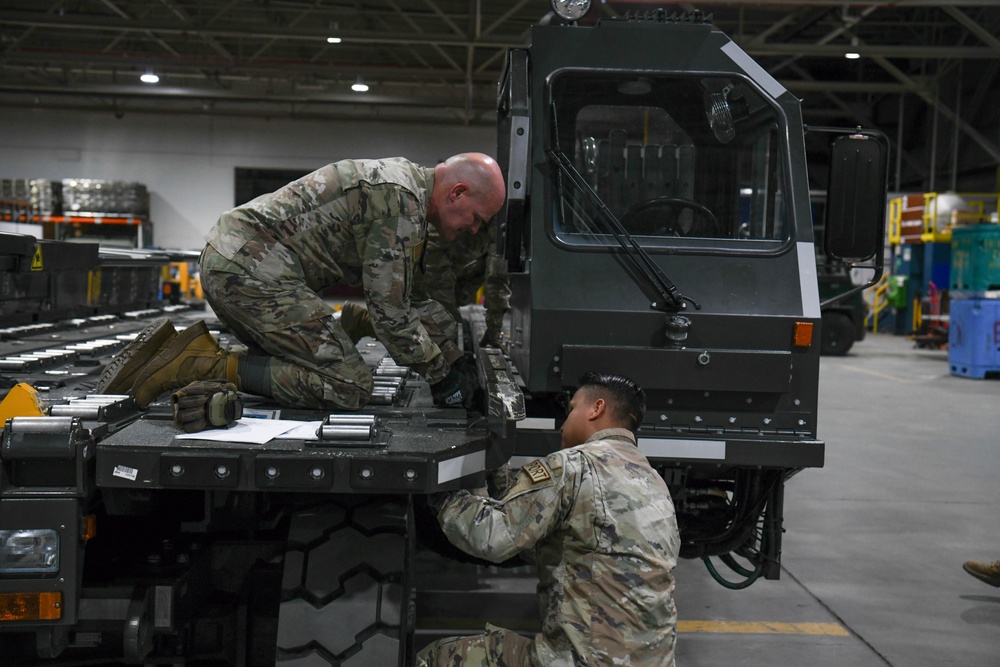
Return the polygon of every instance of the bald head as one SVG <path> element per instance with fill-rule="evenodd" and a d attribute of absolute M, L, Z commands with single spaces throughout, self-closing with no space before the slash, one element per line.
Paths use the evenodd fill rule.
<path fill-rule="evenodd" d="M 500 168 L 496 161 L 489 156 L 481 153 L 462 153 L 451 157 L 439 166 L 443 179 L 451 185 L 462 182 L 469 186 L 471 194 L 483 196 L 491 201 L 498 211 L 502 205 L 505 195 L 505 184 Z M 436 178 L 439 173 L 436 168 Z"/>
<path fill-rule="evenodd" d="M 462 153 L 451 157 L 435 167 L 435 180 L 428 208 L 427 218 L 447 240 L 453 240 L 462 232 L 476 233 L 480 226 L 499 212 L 505 200 L 506 192 L 503 176 L 499 166 L 493 158 L 481 153 Z"/>

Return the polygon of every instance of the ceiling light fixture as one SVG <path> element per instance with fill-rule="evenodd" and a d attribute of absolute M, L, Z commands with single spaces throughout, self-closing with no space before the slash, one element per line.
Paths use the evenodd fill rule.
<path fill-rule="evenodd" d="M 856 51 L 852 51 L 845 52 L 845 58 L 853 60 L 856 59 L 860 59 L 861 55 Z M 851 42 L 851 46 L 856 49 L 858 45 L 858 37 L 852 37 Z"/>
<path fill-rule="evenodd" d="M 328 37 L 326 41 L 330 44 L 338 44 L 342 42 L 342 38 L 338 37 Z"/>
<path fill-rule="evenodd" d="M 351 87 L 352 91 L 358 92 L 360 93 L 369 91 L 369 86 L 363 81 L 362 77 L 359 76 L 356 81 Z"/>
<path fill-rule="evenodd" d="M 141 75 L 140 80 L 145 83 L 152 84 L 158 83 L 160 79 L 152 70 L 148 70 L 148 71 Z"/>

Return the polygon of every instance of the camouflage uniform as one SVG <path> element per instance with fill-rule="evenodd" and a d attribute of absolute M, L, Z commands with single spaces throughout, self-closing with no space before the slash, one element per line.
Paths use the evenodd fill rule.
<path fill-rule="evenodd" d="M 410 302 L 414 268 L 421 259 L 428 225 L 425 217 L 435 172 L 400 158 L 377 160 L 346 160 L 329 165 L 224 214 L 206 238 L 201 277 L 206 297 L 216 314 L 252 352 L 271 355 L 271 385 L 274 398 L 285 406 L 317 408 L 359 408 L 367 402 L 373 385 L 370 371 L 318 292 L 333 283 L 362 284 L 376 334 L 396 363 L 409 366 L 433 384 L 447 375 L 455 350 L 446 355 L 428 333 Z M 436 331 L 440 344 L 444 345 L 446 331 Z"/>
<path fill-rule="evenodd" d="M 589 665 L 673 666 L 676 618 L 673 577 L 680 541 L 673 504 L 667 487 L 636 446 L 633 433 L 623 429 L 606 429 L 595 434 L 584 444 L 555 452 L 520 469 L 512 487 L 498 500 L 468 491 L 458 491 L 439 501 L 438 520 L 450 541 L 472 555 L 499 563 L 525 550 L 538 567 L 543 631 L 527 643 L 526 650 L 506 652 L 519 657 L 498 662 L 496 647 L 511 645 L 510 633 L 489 627 L 483 636 L 441 640 L 425 648 L 418 657 L 417 666 L 504 665 L 558 666 Z"/>
<path fill-rule="evenodd" d="M 428 232 L 426 249 L 420 266 L 414 276 L 413 299 L 415 306 L 421 308 L 429 299 L 443 305 L 457 322 L 461 320 L 459 306 L 475 303 L 478 289 L 484 286 L 487 330 L 500 334 L 504 315 L 509 308 L 510 290 L 505 261 L 495 253 L 495 218 L 492 218 L 474 234 L 464 234 L 452 242 L 445 241 L 435 229 L 431 228 Z"/>

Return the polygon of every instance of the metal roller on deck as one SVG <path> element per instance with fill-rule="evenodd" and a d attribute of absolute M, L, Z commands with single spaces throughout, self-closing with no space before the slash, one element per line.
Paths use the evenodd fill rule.
<path fill-rule="evenodd" d="M 348 441 L 354 443 L 373 442 L 378 439 L 380 428 L 380 421 L 373 415 L 356 415 L 330 414 L 324 420 L 317 432 L 321 441 Z"/>

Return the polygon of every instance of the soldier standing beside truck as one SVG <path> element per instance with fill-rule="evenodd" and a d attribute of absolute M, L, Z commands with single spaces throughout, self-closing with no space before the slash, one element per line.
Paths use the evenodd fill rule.
<path fill-rule="evenodd" d="M 561 429 L 561 450 L 524 466 L 499 500 L 488 497 L 485 490 L 459 490 L 437 500 L 439 522 L 451 542 L 471 555 L 498 563 L 526 551 L 538 568 L 542 632 L 532 640 L 492 625 L 481 635 L 443 639 L 425 648 L 417 658 L 418 667 L 498 664 L 521 665 L 617 664 L 674 666 L 676 612 L 673 599 L 673 571 L 681 544 L 672 500 L 666 484 L 637 447 L 635 433 L 645 414 L 645 394 L 635 382 L 623 376 L 587 373 L 570 402 L 568 415 Z"/>

